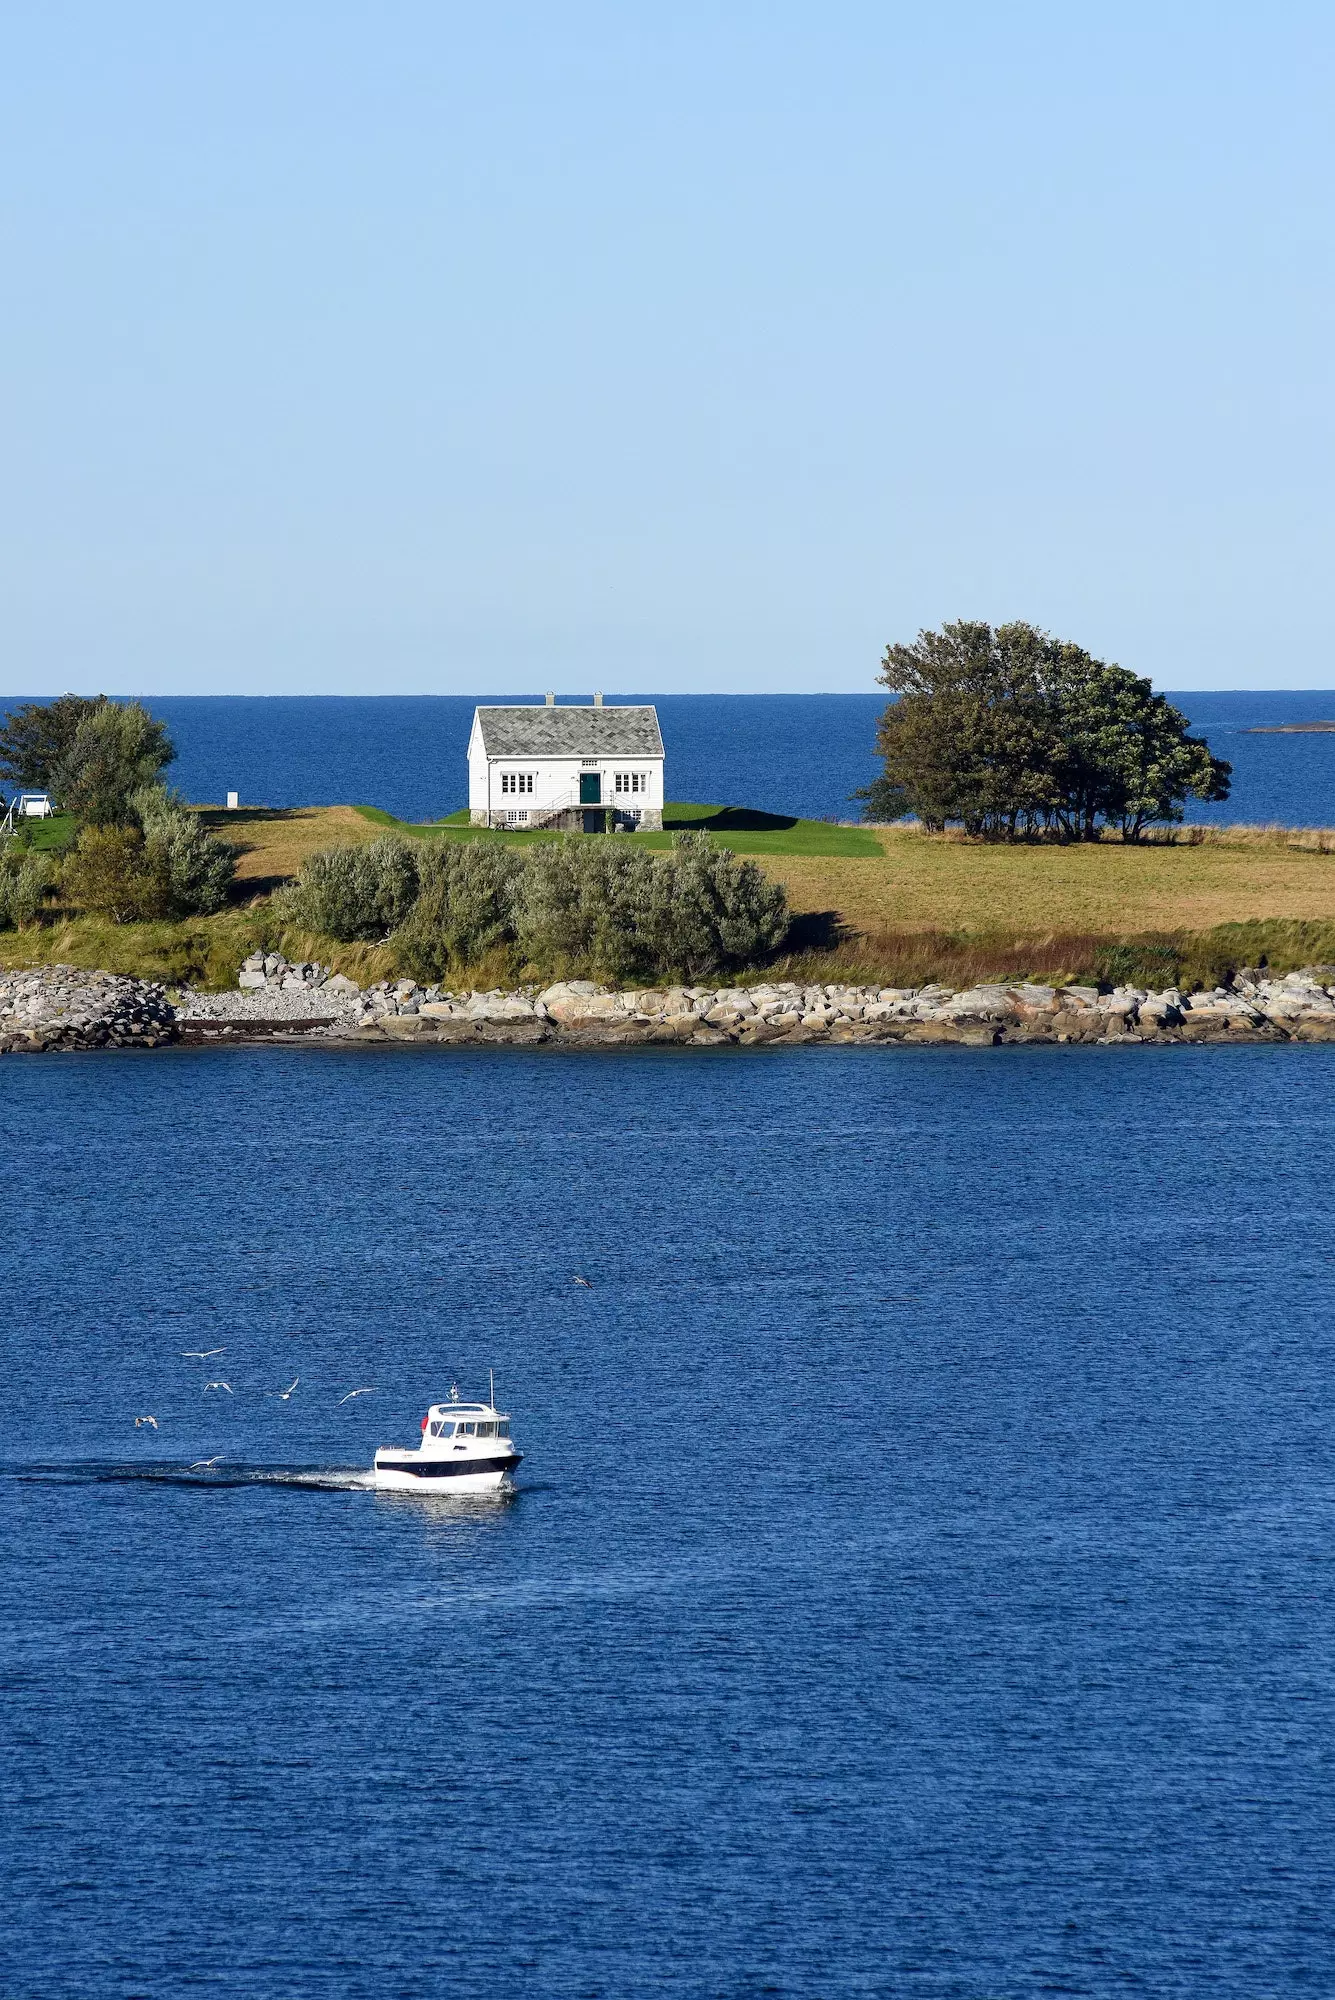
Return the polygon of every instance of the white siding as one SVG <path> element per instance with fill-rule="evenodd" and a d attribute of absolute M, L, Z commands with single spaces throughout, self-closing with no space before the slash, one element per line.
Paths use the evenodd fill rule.
<path fill-rule="evenodd" d="M 547 760 L 521 757 L 496 758 L 488 765 L 476 733 L 469 752 L 469 807 L 472 814 L 511 812 L 540 813 L 564 805 L 577 809 L 581 776 L 597 770 L 601 779 L 601 803 L 629 814 L 662 813 L 664 760 L 648 758 L 600 760 L 596 763 L 578 759 Z M 520 774 L 533 777 L 532 790 L 512 791 L 502 786 L 503 775 Z M 616 773 L 639 775 L 643 789 L 616 791 Z"/>

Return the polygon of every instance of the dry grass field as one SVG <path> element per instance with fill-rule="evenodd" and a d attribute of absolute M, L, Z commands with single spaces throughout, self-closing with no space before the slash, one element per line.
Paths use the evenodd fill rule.
<path fill-rule="evenodd" d="M 378 838 L 384 829 L 368 822 L 353 806 L 334 806 L 277 810 L 247 807 L 234 812 L 212 807 L 201 808 L 201 818 L 210 829 L 242 850 L 237 869 L 237 883 L 243 895 L 264 894 L 296 874 L 307 856 L 328 846 L 357 844 Z"/>
<path fill-rule="evenodd" d="M 1131 846 L 1110 842 L 1086 846 L 994 845 L 886 828 L 879 833 L 884 855 L 876 860 L 776 857 L 764 865 L 785 884 L 797 912 L 837 910 L 847 928 L 866 935 L 934 931 L 1043 937 L 1054 932 L 1112 936 L 1148 932 L 1202 931 L 1223 924 L 1274 918 L 1335 921 L 1335 854 L 1253 840 Z"/>

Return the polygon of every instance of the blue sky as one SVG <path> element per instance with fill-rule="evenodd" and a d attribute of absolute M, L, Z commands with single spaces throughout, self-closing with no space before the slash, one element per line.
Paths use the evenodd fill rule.
<path fill-rule="evenodd" d="M 373 692 L 871 689 L 882 645 L 953 616 L 1028 617 L 1175 688 L 1335 686 L 1326 613 L 1332 550 L 1332 195 L 1335 10 L 1311 5 L 802 4 L 347 0 L 52 0 L 7 14 L 0 79 L 3 231 L 0 692 Z"/>

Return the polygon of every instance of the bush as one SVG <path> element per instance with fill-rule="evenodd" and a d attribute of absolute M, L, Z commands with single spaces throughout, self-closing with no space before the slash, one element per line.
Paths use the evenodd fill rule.
<path fill-rule="evenodd" d="M 85 826 L 62 872 L 62 887 L 67 898 L 82 911 L 110 916 L 117 923 L 213 914 L 225 906 L 239 850 L 213 837 L 181 802 L 161 786 L 138 792 L 132 806 L 142 825 Z"/>
<path fill-rule="evenodd" d="M 155 908 L 157 886 L 147 877 L 144 865 L 144 836 L 136 826 L 91 826 L 84 829 L 62 870 L 61 885 L 65 897 L 82 911 L 109 916 L 116 923 L 130 922 L 159 913 Z"/>
<path fill-rule="evenodd" d="M 213 836 L 177 795 L 160 785 L 138 791 L 130 803 L 144 833 L 143 868 L 146 877 L 144 902 L 154 904 L 152 914 L 171 917 L 214 914 L 226 905 L 240 849 Z"/>
<path fill-rule="evenodd" d="M 521 954 L 534 965 L 559 974 L 589 973 L 619 981 L 676 974 L 692 978 L 753 964 L 769 955 L 787 934 L 789 915 L 783 886 L 769 882 L 754 862 L 738 863 L 728 850 L 715 848 L 705 834 L 679 834 L 669 854 L 652 853 L 607 839 L 591 840 L 577 836 L 530 851 L 516 904 L 516 935 Z"/>
<path fill-rule="evenodd" d="M 737 862 L 731 851 L 713 847 L 706 835 L 686 833 L 676 837 L 670 861 L 672 873 L 667 931 L 659 943 L 660 962 L 693 978 L 752 965 L 771 955 L 784 942 L 791 917 L 783 885 L 770 881 L 754 861 Z"/>
<path fill-rule="evenodd" d="M 283 914 L 298 924 L 342 942 L 381 940 L 405 921 L 417 898 L 419 885 L 419 859 L 416 847 L 401 838 L 389 836 L 364 845 L 330 848 L 313 855 L 303 863 L 297 881 L 284 897 Z"/>
<path fill-rule="evenodd" d="M 442 843 L 418 856 L 419 897 L 395 936 L 403 964 L 416 979 L 433 982 L 515 940 L 515 900 L 518 883 L 525 871 L 525 856 L 512 849 L 485 842 Z"/>
<path fill-rule="evenodd" d="M 53 775 L 52 789 L 58 803 L 85 824 L 125 827 L 134 823 L 134 796 L 157 781 L 160 772 L 176 756 L 162 723 L 154 720 L 140 704 L 103 701 L 80 719 Z"/>
<path fill-rule="evenodd" d="M 574 835 L 521 850 L 490 841 L 442 842 L 418 849 L 398 837 L 324 851 L 310 858 L 278 906 L 284 921 L 344 942 L 383 938 L 392 931 L 400 962 L 417 980 L 437 981 L 500 950 L 550 975 L 601 977 L 624 982 L 673 974 L 695 977 L 750 965 L 772 954 L 788 932 L 789 915 L 785 892 L 750 861 L 741 863 L 700 833 L 678 835 L 671 853 L 656 853 L 617 838 Z"/>
<path fill-rule="evenodd" d="M 40 913 L 47 890 L 51 887 L 55 877 L 54 865 L 41 853 L 12 852 L 0 855 L 0 929 L 25 926 L 34 922 Z"/>

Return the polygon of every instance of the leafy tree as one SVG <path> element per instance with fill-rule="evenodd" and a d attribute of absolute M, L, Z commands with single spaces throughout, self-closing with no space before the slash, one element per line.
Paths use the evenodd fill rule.
<path fill-rule="evenodd" d="M 1041 828 L 1068 838 L 1097 839 L 1102 824 L 1117 825 L 1126 840 L 1135 840 L 1150 821 L 1180 819 L 1185 798 L 1226 799 L 1231 768 L 1188 732 L 1187 720 L 1142 678 L 1020 621 L 997 628 L 967 620 L 886 649 L 880 680 L 900 696 L 881 718 L 877 742 L 886 765 L 877 804 L 904 801 L 932 829 L 957 821 L 970 833 L 1009 840 Z"/>
<path fill-rule="evenodd" d="M 133 824 L 133 795 L 155 782 L 161 770 L 176 756 L 163 722 L 155 721 L 139 703 L 122 704 L 104 701 L 79 719 L 67 746 L 53 772 L 51 788 L 57 801 L 86 825 L 127 826 Z"/>
<path fill-rule="evenodd" d="M 27 703 L 9 712 L 0 731 L 0 776 L 9 778 L 21 789 L 51 792 L 55 789 L 56 772 L 68 754 L 79 724 L 107 703 L 105 695 L 89 698 L 66 694 L 48 702 Z"/>
<path fill-rule="evenodd" d="M 869 786 L 857 789 L 851 796 L 852 800 L 863 802 L 863 819 L 874 824 L 888 824 L 912 815 L 914 808 L 905 786 L 882 775 L 872 781 Z"/>

